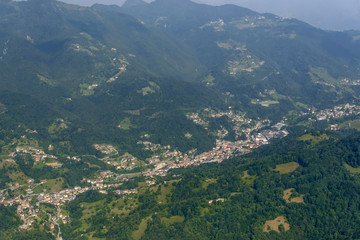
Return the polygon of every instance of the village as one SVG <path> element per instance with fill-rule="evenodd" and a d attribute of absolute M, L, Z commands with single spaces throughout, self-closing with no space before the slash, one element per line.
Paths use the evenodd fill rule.
<path fill-rule="evenodd" d="M 242 115 L 236 114 L 232 111 L 215 113 L 211 110 L 205 109 L 211 118 L 218 118 L 224 116 L 228 116 L 234 124 L 234 130 L 238 136 L 244 132 L 246 136 L 246 140 L 240 140 L 233 142 L 222 139 L 229 133 L 225 128 L 219 131 L 217 135 L 216 146 L 210 151 L 196 155 L 197 149 L 190 150 L 186 154 L 181 152 L 168 146 L 163 146 L 149 142 L 147 133 L 137 143 L 143 145 L 144 149 L 153 152 L 152 156 L 146 160 L 147 164 L 149 168 L 142 172 L 126 174 L 119 174 L 109 171 L 100 172 L 95 179 L 83 179 L 89 186 L 82 187 L 78 186 L 71 189 L 63 189 L 58 192 L 48 192 L 34 193 L 34 189 L 40 185 L 45 184 L 46 179 L 35 185 L 33 179 L 29 179 L 27 186 L 16 184 L 13 186 L 8 186 L 10 190 L 27 187 L 25 194 L 10 198 L 4 197 L 8 189 L 3 189 L 0 193 L 0 203 L 6 206 L 16 205 L 18 214 L 23 222 L 21 228 L 26 229 L 32 226 L 41 213 L 45 212 L 48 217 L 50 225 L 50 229 L 58 228 L 58 232 L 61 232 L 59 223 L 66 224 L 71 221 L 68 216 L 62 212 L 62 206 L 67 202 L 74 200 L 78 195 L 91 190 L 98 191 L 103 194 L 107 194 L 110 190 L 116 194 L 121 195 L 136 194 L 138 189 L 126 189 L 122 190 L 116 189 L 121 185 L 133 177 L 142 175 L 151 178 L 145 182 L 149 186 L 155 184 L 156 180 L 150 180 L 155 176 L 166 176 L 171 169 L 180 168 L 189 166 L 215 162 L 219 163 L 229 158 L 235 154 L 244 154 L 250 152 L 252 149 L 268 143 L 271 138 L 278 137 L 285 137 L 288 133 L 284 130 L 279 130 L 287 125 L 279 123 L 281 127 L 275 128 L 271 130 L 265 130 L 254 135 L 250 134 L 270 124 L 269 120 L 259 121 L 254 121 L 246 118 Z M 101 160 L 117 169 L 131 170 L 145 164 L 127 152 L 120 157 L 116 148 L 108 144 L 94 144 L 94 148 L 102 152 L 105 156 Z M 20 146 L 15 149 L 16 151 L 10 154 L 10 157 L 14 157 L 18 154 L 30 154 L 35 161 L 35 164 L 48 159 L 53 159 L 53 162 L 46 164 L 52 167 L 61 167 L 61 164 L 56 161 L 57 157 L 52 155 L 46 154 L 43 150 L 33 147 Z M 56 212 L 52 214 L 46 212 L 41 208 L 42 204 L 49 204 L 56 208 Z M 198 114 L 192 114 L 191 117 L 195 123 L 202 125 L 207 122 L 201 119 Z M 66 158 L 76 161 L 81 161 L 81 156 L 69 157 Z M 252 126 L 246 128 L 242 125 L 247 125 Z M 52 148 L 51 144 L 48 149 Z"/>
<path fill-rule="evenodd" d="M 248 153 L 254 149 L 269 143 L 273 138 L 283 138 L 289 134 L 286 130 L 287 125 L 285 119 L 271 126 L 270 120 L 257 120 L 247 119 L 244 114 L 236 113 L 231 110 L 224 112 L 215 112 L 209 108 L 200 113 L 191 113 L 186 116 L 201 126 L 206 127 L 210 118 L 219 118 L 226 115 L 231 121 L 237 138 L 245 136 L 243 140 L 229 141 L 224 139 L 229 132 L 224 128 L 218 132 L 215 147 L 209 151 L 198 154 L 196 149 L 183 153 L 175 149 L 148 141 L 149 136 L 145 134 L 137 143 L 153 153 L 146 161 L 146 170 L 132 173 L 120 174 L 107 170 L 99 173 L 95 178 L 82 180 L 87 186 L 64 189 L 57 192 L 48 192 L 34 193 L 35 188 L 46 183 L 47 179 L 35 184 L 33 179 L 28 179 L 26 184 L 21 185 L 17 183 L 9 185 L 7 189 L 0 190 L 0 204 L 7 206 L 17 205 L 17 213 L 23 222 L 20 228 L 25 229 L 30 228 L 38 218 L 40 214 L 46 214 L 51 229 L 58 228 L 58 233 L 61 233 L 59 222 L 66 225 L 71 219 L 61 210 L 64 204 L 73 200 L 80 194 L 91 190 L 98 191 L 102 194 L 106 194 L 110 191 L 120 195 L 138 194 L 138 189 L 118 189 L 123 183 L 134 177 L 143 175 L 147 177 L 146 186 L 156 184 L 155 176 L 166 176 L 171 169 L 180 168 L 209 163 L 219 163 L 230 158 L 235 155 L 240 155 Z M 131 170 L 137 167 L 145 165 L 145 163 L 128 153 L 120 156 L 116 148 L 108 144 L 93 144 L 94 147 L 105 155 L 101 160 L 117 169 Z M 348 104 L 318 111 L 311 110 L 307 113 L 301 113 L 300 116 L 309 116 L 308 121 L 316 121 L 360 114 L 360 106 Z M 25 153 L 30 154 L 36 163 L 43 161 L 48 158 L 56 160 L 56 156 L 46 154 L 43 150 L 33 147 L 18 146 L 9 156 L 13 158 L 18 154 Z M 9 198 L 7 194 L 8 190 L 13 191 L 20 188 L 26 188 L 26 193 Z M 57 210 L 51 214 L 43 209 L 41 204 L 49 204 Z M 81 161 L 81 156 L 71 157 L 67 158 L 77 161 Z"/>
<path fill-rule="evenodd" d="M 83 179 L 92 186 L 84 187 L 77 186 L 71 189 L 64 189 L 59 192 L 43 193 L 39 193 L 37 194 L 32 191 L 39 185 L 45 184 L 47 180 L 43 180 L 38 184 L 33 184 L 34 180 L 29 178 L 28 182 L 29 184 L 25 194 L 17 196 L 9 199 L 5 199 L 5 192 L 9 189 L 4 189 L 0 191 L 0 204 L 7 206 L 17 205 L 17 213 L 23 222 L 23 223 L 19 228 L 26 229 L 32 226 L 35 220 L 39 217 L 39 213 L 44 212 L 48 215 L 49 219 L 50 227 L 53 230 L 56 224 L 60 230 L 59 221 L 66 225 L 69 221 L 69 217 L 63 213 L 61 207 L 67 202 L 74 200 L 79 194 L 92 190 L 98 191 L 103 194 L 107 194 L 107 189 L 113 190 L 121 185 L 125 181 L 130 180 L 125 176 L 121 176 L 111 172 L 112 171 L 104 171 L 99 173 L 96 179 Z M 52 215 L 41 209 L 41 204 L 49 204 L 57 208 L 56 214 Z M 115 193 L 120 195 L 124 195 L 138 192 L 135 188 L 134 190 L 126 190 L 120 191 L 116 190 Z M 111 178 L 116 179 L 118 183 L 110 184 L 105 181 Z M 13 190 L 23 186 L 18 185 L 10 188 Z"/>
<path fill-rule="evenodd" d="M 313 115 L 309 117 L 309 120 L 312 121 L 316 120 L 318 121 L 327 120 L 335 118 L 339 118 L 352 115 L 359 115 L 360 113 L 360 106 L 354 105 L 346 104 L 343 106 L 334 106 L 333 108 L 321 110 L 320 111 L 310 110 L 309 113 L 304 113 L 301 115 Z"/>

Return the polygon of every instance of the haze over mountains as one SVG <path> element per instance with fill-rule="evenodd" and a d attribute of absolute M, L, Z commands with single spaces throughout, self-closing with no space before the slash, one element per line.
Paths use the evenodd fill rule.
<path fill-rule="evenodd" d="M 295 0 L 291 1 L 283 0 L 274 0 L 270 1 L 266 0 L 197 0 L 196 2 L 214 5 L 233 4 L 248 8 L 263 13 L 272 13 L 284 17 L 296 18 L 309 23 L 314 26 L 328 30 L 343 30 L 360 29 L 360 2 L 356 0 L 346 0 L 342 1 L 334 0 L 319 0 L 315 1 L 307 0 Z M 96 3 L 103 4 L 115 4 L 120 6 L 126 1 L 124 0 L 64 0 L 64 2 L 88 6 L 90 6 Z"/>
<path fill-rule="evenodd" d="M 360 32 L 326 32 L 294 19 L 286 19 L 270 14 L 260 14 L 245 8 L 227 5 L 218 7 L 202 5 L 186 0 L 158 0 L 149 4 L 141 1 L 129 1 L 122 7 L 102 5 L 87 8 L 49 0 L 32 0 L 23 2 L 1 1 L 2 20 L 0 24 L 2 48 L 0 72 L 4 79 L 0 82 L 4 99 L 2 103 L 7 106 L 9 117 L 25 123 L 31 128 L 48 128 L 55 116 L 59 119 L 66 118 L 82 131 L 73 132 L 71 137 L 64 133 L 60 146 L 64 139 L 73 143 L 66 151 L 87 151 L 93 142 L 109 138 L 123 146 L 123 151 L 141 155 L 136 144 L 138 138 L 145 132 L 151 133 L 151 140 L 167 145 L 171 145 L 184 151 L 196 148 L 201 152 L 210 148 L 214 143 L 213 135 L 190 121 L 186 120 L 186 114 L 207 107 L 225 109 L 229 107 L 246 112 L 249 116 L 267 118 L 277 122 L 292 111 L 303 111 L 313 108 L 324 108 L 343 103 L 356 101 L 359 91 L 357 81 L 360 77 L 359 63 L 360 55 Z M 39 111 L 31 107 L 37 104 L 43 105 L 48 111 Z M 116 127 L 123 121 L 127 122 L 126 130 Z M 184 136 L 190 131 L 193 136 L 190 141 Z M 73 136 L 86 137 L 83 141 L 77 141 Z M 35 115 L 30 122 L 26 117 Z M 142 114 L 130 114 L 135 110 Z M 20 102 L 25 105 L 18 108 Z"/>
<path fill-rule="evenodd" d="M 273 0 L 269 1 L 265 0 L 197 0 L 200 2 L 217 5 L 222 4 L 235 4 L 252 9 L 259 12 L 267 12 L 276 14 L 283 17 L 297 18 L 310 24 L 317 27 L 328 30 L 343 30 L 360 29 L 360 2 L 356 0 L 346 0 L 342 1 L 334 0 L 315 0 L 317 1 L 305 0 L 302 1 L 298 0 L 293 1 L 281 0 Z"/>
<path fill-rule="evenodd" d="M 22 1 L 0 0 L 0 239 L 10 240 L 53 239 L 179 239 L 359 239 L 360 171 L 360 31 L 325 31 L 298 20 L 260 13 L 234 5 L 212 6 L 185 0 L 159 0 L 149 3 L 139 0 L 128 0 L 122 7 L 96 4 L 91 7 L 72 5 L 53 0 L 36 0 Z"/>

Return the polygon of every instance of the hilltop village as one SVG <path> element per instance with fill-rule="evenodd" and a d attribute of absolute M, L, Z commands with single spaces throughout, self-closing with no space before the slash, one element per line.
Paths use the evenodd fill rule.
<path fill-rule="evenodd" d="M 117 189 L 133 177 L 142 176 L 146 177 L 146 186 L 156 185 L 156 176 L 166 176 L 171 169 L 216 162 L 219 163 L 230 158 L 235 155 L 240 155 L 248 153 L 254 149 L 269 143 L 273 138 L 282 138 L 288 135 L 286 119 L 274 124 L 267 120 L 255 120 L 246 118 L 245 114 L 230 110 L 223 112 L 217 112 L 208 108 L 200 112 L 187 114 L 187 118 L 206 128 L 210 119 L 227 116 L 233 124 L 233 130 L 236 135 L 236 141 L 224 140 L 228 133 L 226 129 L 219 130 L 216 134 L 217 138 L 215 147 L 209 151 L 198 154 L 196 149 L 183 153 L 169 146 L 164 146 L 148 141 L 149 135 L 145 134 L 138 142 L 144 149 L 153 152 L 152 156 L 144 161 L 137 158 L 128 153 L 121 155 L 115 147 L 109 144 L 93 144 L 94 148 L 103 153 L 104 157 L 98 159 L 118 170 L 126 171 L 133 170 L 129 173 L 117 173 L 109 170 L 100 172 L 92 178 L 85 178 L 81 181 L 87 186 L 77 186 L 73 188 L 61 189 L 57 191 L 37 191 L 44 185 L 48 184 L 50 180 L 43 180 L 35 184 L 34 179 L 28 179 L 24 184 L 9 184 L 8 188 L 0 190 L 0 203 L 6 206 L 17 205 L 17 213 L 23 222 L 20 228 L 25 229 L 30 228 L 37 219 L 46 217 L 51 229 L 57 228 L 58 239 L 61 239 L 61 231 L 59 223 L 66 224 L 72 221 L 62 209 L 64 204 L 75 199 L 80 194 L 92 190 L 105 194 L 112 192 L 119 195 L 137 194 L 138 189 Z M 312 122 L 327 120 L 360 114 L 360 106 L 347 104 L 319 111 L 311 109 L 307 112 L 300 113 L 299 117 L 308 117 L 307 121 Z M 14 158 L 19 154 L 30 154 L 36 164 L 45 164 L 50 167 L 61 168 L 61 164 L 55 156 L 48 154 L 43 149 L 27 146 L 23 143 L 18 145 L 5 161 L 10 164 L 15 162 Z M 82 156 L 68 156 L 67 158 L 74 161 L 82 161 Z M 21 194 L 10 196 L 8 192 L 14 192 L 21 189 Z M 50 213 L 46 210 L 49 205 L 57 210 Z M 333 129 L 339 125 L 331 125 Z M 140 168 L 145 170 L 133 171 Z M 191 137 L 190 132 L 186 137 Z M 53 148 L 50 144 L 49 149 Z"/>

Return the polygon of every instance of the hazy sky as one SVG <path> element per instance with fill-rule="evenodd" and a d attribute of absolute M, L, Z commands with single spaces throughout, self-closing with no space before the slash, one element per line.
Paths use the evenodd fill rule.
<path fill-rule="evenodd" d="M 236 4 L 240 6 L 246 7 L 259 12 L 270 12 L 285 17 L 297 18 L 313 25 L 324 29 L 341 30 L 355 29 L 360 30 L 360 0 L 194 0 L 192 1 L 216 5 L 228 3 Z M 90 6 L 95 3 L 110 4 L 116 4 L 121 6 L 125 0 L 60 0 L 62 1 L 79 5 Z"/>

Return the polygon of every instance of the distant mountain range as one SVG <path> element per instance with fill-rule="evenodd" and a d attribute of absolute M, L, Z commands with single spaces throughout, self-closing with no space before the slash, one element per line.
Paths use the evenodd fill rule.
<path fill-rule="evenodd" d="M 278 0 L 269 1 L 265 0 L 253 0 L 249 1 L 245 0 L 196 0 L 195 2 L 213 5 L 235 4 L 236 5 L 249 8 L 262 13 L 272 13 L 284 17 L 295 18 L 299 19 L 319 28 L 330 30 L 352 30 L 350 29 L 360 30 L 360 3 L 356 0 L 339 1 L 335 0 L 304 1 L 298 0 L 294 1 Z M 91 6 L 96 3 L 109 5 L 114 4 L 121 6 L 126 0 L 105 0 L 101 1 L 93 0 L 64 0 L 64 2 L 81 5 Z"/>
<path fill-rule="evenodd" d="M 212 6 L 185 0 L 157 0 L 150 3 L 140 0 L 129 0 L 122 6 L 97 4 L 91 7 L 72 5 L 53 0 L 36 0 L 20 1 L 0 0 L 0 203 L 0 239 L 66 239 L 329 239 L 359 239 L 359 195 L 360 137 L 356 129 L 360 129 L 360 31 L 333 32 L 321 30 L 301 21 L 257 12 L 234 5 Z"/>
<path fill-rule="evenodd" d="M 338 89 L 338 94 L 349 87 L 341 84 L 341 79 L 349 77 L 355 81 L 358 77 L 359 42 L 356 40 L 358 32 L 347 32 L 339 33 L 322 31 L 302 22 L 292 19 L 285 19 L 269 14 L 259 14 L 244 8 L 229 5 L 214 7 L 198 4 L 188 1 L 164 1 L 160 0 L 148 4 L 141 1 L 127 1 L 122 8 L 94 5 L 94 8 L 100 8 L 127 13 L 136 17 L 150 26 L 154 26 L 172 34 L 191 47 L 196 53 L 210 75 L 215 79 L 213 83 L 226 92 L 243 94 L 234 94 L 246 104 L 245 94 L 254 99 L 259 91 L 271 87 L 281 94 L 299 99 L 303 97 L 313 103 L 322 101 L 320 99 L 333 99 L 331 91 L 323 89 L 331 86 Z M 340 76 L 346 72 L 352 76 Z M 331 79 L 335 80 L 335 85 L 330 84 Z M 324 98 L 325 91 L 330 96 Z M 252 97 L 247 95 L 254 90 Z M 251 85 L 251 89 L 243 90 Z M 324 76 L 329 73 L 330 78 Z M 316 96 L 321 97 L 315 100 Z"/>
<path fill-rule="evenodd" d="M 355 82 L 360 78 L 359 64 L 360 56 L 360 32 L 326 32 L 294 19 L 286 19 L 270 14 L 260 14 L 245 8 L 228 5 L 218 7 L 198 4 L 187 0 L 158 0 L 149 4 L 138 0 L 128 0 L 123 7 L 100 5 L 95 5 L 91 8 L 70 5 L 52 0 L 31 0 L 24 2 L 0 1 L 1 82 L 0 101 L 7 106 L 8 114 L 16 121 L 22 122 L 32 128 L 47 128 L 55 118 L 67 118 L 79 128 L 87 130 L 75 134 L 100 138 L 110 138 L 130 148 L 134 147 L 133 143 L 143 132 L 151 131 L 154 140 L 186 149 L 194 148 L 209 149 L 212 137 L 191 122 L 177 123 L 180 115 L 184 120 L 187 111 L 206 107 L 225 108 L 231 106 L 252 116 L 279 120 L 291 111 L 301 111 L 312 107 L 323 108 L 339 103 L 357 101 L 359 90 Z M 185 125 L 198 133 L 199 141 L 193 146 L 184 138 L 174 138 L 178 133 L 173 124 Z M 116 125 L 128 117 L 137 127 L 124 132 L 120 141 Z M 168 131 L 161 133 L 157 124 L 166 119 Z M 40 104 L 50 111 L 43 112 L 33 108 L 31 104 Z M 257 101 L 269 101 L 276 103 L 266 107 L 253 103 Z M 144 109 L 139 118 L 126 111 Z M 32 121 L 27 120 L 29 116 L 34 116 Z"/>
<path fill-rule="evenodd" d="M 356 0 L 348 0 L 344 1 L 330 0 L 306 1 L 296 0 L 297 1 L 275 0 L 270 1 L 264 0 L 253 0 L 249 1 L 245 0 L 197 0 L 196 2 L 216 5 L 229 4 L 234 4 L 252 9 L 256 11 L 264 13 L 267 12 L 275 14 L 284 17 L 297 18 L 319 28 L 330 30 L 349 30 L 353 29 L 360 30 L 360 3 Z"/>

